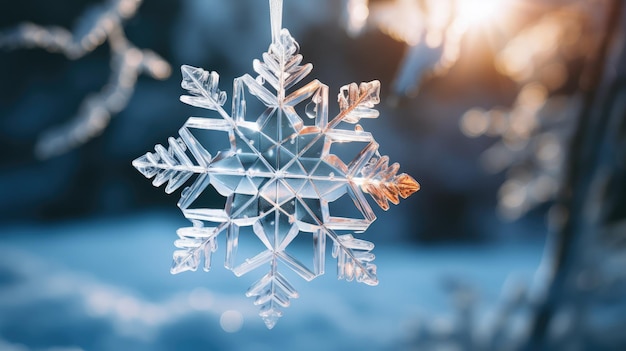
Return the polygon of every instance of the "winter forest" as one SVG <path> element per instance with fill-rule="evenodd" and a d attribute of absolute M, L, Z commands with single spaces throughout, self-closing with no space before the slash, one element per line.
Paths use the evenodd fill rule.
<path fill-rule="evenodd" d="M 0 351 L 221 350 L 626 350 L 626 220 L 626 5 L 620 0 L 88 0 L 25 0 L 0 4 Z"/>

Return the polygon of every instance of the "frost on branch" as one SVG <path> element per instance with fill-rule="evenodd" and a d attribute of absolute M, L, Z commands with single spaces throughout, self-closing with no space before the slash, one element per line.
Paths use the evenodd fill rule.
<path fill-rule="evenodd" d="M 226 94 L 218 89 L 219 77 L 217 73 L 189 66 L 182 66 L 183 81 L 181 86 L 190 93 L 180 98 L 184 103 L 214 111 L 218 118 L 190 117 L 179 132 L 180 138 L 169 138 L 169 149 L 157 144 L 154 151 L 134 160 L 133 165 L 156 186 L 167 183 L 166 192 L 170 192 L 190 183 L 182 192 L 178 205 L 185 216 L 192 221 L 194 227 L 179 229 L 172 273 L 198 269 L 204 257 L 204 269 L 209 270 L 211 253 L 216 250 L 216 238 L 223 232 L 226 236 L 225 266 L 239 277 L 265 266 L 269 271 L 247 291 L 247 297 L 253 297 L 268 328 L 272 328 L 298 293 L 278 269 L 288 268 L 308 282 L 325 272 L 326 239 L 333 240 L 333 256 L 338 260 L 338 278 L 377 285 L 372 243 L 354 238 L 350 233 L 364 232 L 376 218 L 364 194 L 368 192 L 383 209 L 388 209 L 388 201 L 395 203 L 419 189 L 419 185 L 407 174 L 396 175 L 399 165 L 388 166 L 388 158 L 380 156 L 374 137 L 360 126 L 344 129 L 340 127 L 358 122 L 361 118 L 376 118 L 380 114 L 373 108 L 379 101 L 380 85 L 378 81 L 347 85 L 339 92 L 339 113 L 329 119 L 328 87 L 316 80 L 294 89 L 311 71 L 312 65 L 303 63 L 297 44 L 288 31 L 283 29 L 261 59 L 252 62 L 257 78 L 246 74 L 234 80 L 231 113 L 225 111 Z M 201 136 L 208 131 L 228 134 L 229 148 L 210 154 L 201 143 Z M 206 208 L 197 201 L 210 186 L 227 199 L 224 208 Z M 252 242 L 261 243 L 263 249 L 253 257 L 241 260 L 238 254 L 238 244 Z M 290 246 L 296 240 L 307 240 L 311 246 L 312 258 L 295 256 Z M 358 215 L 342 217 L 329 204 L 341 199 L 354 206 Z M 346 161 L 337 155 L 350 143 L 361 146 L 361 151 Z M 261 110 L 251 109 L 256 101 Z"/>
<path fill-rule="evenodd" d="M 111 51 L 111 72 L 107 83 L 99 92 L 89 95 L 83 100 L 75 117 L 66 123 L 43 132 L 38 139 L 35 149 L 36 157 L 45 158 L 57 156 L 81 145 L 100 134 L 108 125 L 111 118 L 125 108 L 133 94 L 138 77 L 142 74 L 161 80 L 169 77 L 171 70 L 170 65 L 162 58 L 152 51 L 139 49 L 126 38 L 123 28 L 123 22 L 135 15 L 143 0 L 109 0 L 102 4 L 91 7 L 80 17 L 72 31 L 56 26 L 47 27 L 29 23 L 23 23 L 13 28 L 0 31 L 0 49 L 13 50 L 25 48 L 40 48 L 53 53 L 60 53 L 73 60 L 81 58 L 107 41 Z"/>

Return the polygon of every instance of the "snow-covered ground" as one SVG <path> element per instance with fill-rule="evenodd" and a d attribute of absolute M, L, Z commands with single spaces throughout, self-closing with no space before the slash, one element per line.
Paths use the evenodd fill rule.
<path fill-rule="evenodd" d="M 211 272 L 190 272 L 172 276 L 169 272 L 175 229 L 187 224 L 178 217 L 161 213 L 149 213 L 122 218 L 82 220 L 50 225 L 23 223 L 0 227 L 0 350 L 96 351 L 101 350 L 355 350 L 401 350 L 416 332 L 418 323 L 436 323 L 444 328 L 455 317 L 449 295 L 442 288 L 442 282 L 452 277 L 471 283 L 478 291 L 482 302 L 479 309 L 486 312 L 499 298 L 502 285 L 511 274 L 520 274 L 530 279 L 540 260 L 543 243 L 508 243 L 479 245 L 422 247 L 405 243 L 386 243 L 375 248 L 380 286 L 371 287 L 353 282 L 336 281 L 333 258 L 327 253 L 326 274 L 309 283 L 295 278 L 290 280 L 300 293 L 273 330 L 266 329 L 252 300 L 245 297 L 245 290 L 264 273 L 257 271 L 239 279 L 221 265 L 224 253 L 223 246 L 218 249 Z M 306 255 L 310 247 L 295 247 L 297 255 Z M 367 238 L 377 242 L 368 231 Z M 254 255 L 244 250 L 241 255 Z"/>

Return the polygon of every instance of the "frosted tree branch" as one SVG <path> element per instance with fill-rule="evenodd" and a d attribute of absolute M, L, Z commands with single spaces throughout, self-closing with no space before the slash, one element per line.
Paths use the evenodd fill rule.
<path fill-rule="evenodd" d="M 53 157 L 64 153 L 85 143 L 102 132 L 110 122 L 111 117 L 123 110 L 127 105 L 134 91 L 138 76 L 144 74 L 156 79 L 165 79 L 171 74 L 170 64 L 153 51 L 139 49 L 127 39 L 123 30 L 123 21 L 135 15 L 143 0 L 110 0 L 85 11 L 76 24 L 72 31 L 59 27 L 53 26 L 46 27 L 31 23 L 24 23 L 12 28 L 0 32 L 0 48 L 7 50 L 38 48 L 54 53 L 60 53 L 73 60 L 81 58 L 107 41 L 111 50 L 111 72 L 107 83 L 100 91 L 85 98 L 80 106 L 77 114 L 69 122 L 42 132 L 35 147 L 35 154 L 42 159 Z"/>

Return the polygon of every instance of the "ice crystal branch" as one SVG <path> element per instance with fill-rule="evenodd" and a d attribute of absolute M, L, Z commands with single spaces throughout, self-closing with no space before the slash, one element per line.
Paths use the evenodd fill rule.
<path fill-rule="evenodd" d="M 312 71 L 312 64 L 299 65 L 303 59 L 302 55 L 298 54 L 299 47 L 287 31 L 281 31 L 277 42 L 272 43 L 267 53 L 263 53 L 263 61 L 255 60 L 253 62 L 254 70 L 274 88 L 278 92 L 283 92 L 289 89 L 306 77 Z"/>
<path fill-rule="evenodd" d="M 379 112 L 372 108 L 380 102 L 380 81 L 362 82 L 358 87 L 356 83 L 354 83 L 342 87 L 338 96 L 339 107 L 345 115 L 343 121 L 350 123 L 357 123 L 363 118 L 376 118 L 379 116 Z"/>
<path fill-rule="evenodd" d="M 365 179 L 361 186 L 364 192 L 369 193 L 379 206 L 384 210 L 389 210 L 389 201 L 395 204 L 399 204 L 399 196 L 405 199 L 415 192 L 419 190 L 420 186 L 412 177 L 404 173 L 397 175 L 400 166 L 397 162 L 390 166 L 388 165 L 389 159 L 387 155 L 380 158 L 372 158 L 361 172 Z"/>
<path fill-rule="evenodd" d="M 219 81 L 219 75 L 215 72 L 208 72 L 202 69 L 184 65 L 181 69 L 183 77 L 181 85 L 183 89 L 188 90 L 191 95 L 181 96 L 181 101 L 187 104 L 198 107 L 215 110 L 225 104 L 227 97 L 226 93 L 218 89 Z"/>
<path fill-rule="evenodd" d="M 173 273 L 197 269 L 204 262 L 205 271 L 210 267 L 210 256 L 216 249 L 215 237 L 224 232 L 226 236 L 226 265 L 237 277 L 269 265 L 269 272 L 250 288 L 246 295 L 253 297 L 268 328 L 273 328 L 283 311 L 298 294 L 278 269 L 280 263 L 308 281 L 324 273 L 326 242 L 327 238 L 333 241 L 333 257 L 337 258 L 338 278 L 374 285 L 378 284 L 372 251 L 374 244 L 343 233 L 365 231 L 376 218 L 364 195 L 368 192 L 383 209 L 389 209 L 388 201 L 397 203 L 419 189 L 419 184 L 407 174 L 397 175 L 398 163 L 388 167 L 388 157 L 380 157 L 376 140 L 359 125 L 351 129 L 342 129 L 343 125 L 356 123 L 364 118 L 376 118 L 380 115 L 374 108 L 379 101 L 380 85 L 378 81 L 357 84 L 353 83 L 342 87 L 338 96 L 339 113 L 329 120 L 328 87 L 316 80 L 296 88 L 312 70 L 312 64 L 302 64 L 298 44 L 284 28 L 276 36 L 262 60 L 254 60 L 253 67 L 258 76 L 244 75 L 234 80 L 232 110 L 229 114 L 223 107 L 228 96 L 219 89 L 219 74 L 190 66 L 182 66 L 182 87 L 190 93 L 180 98 L 185 103 L 217 112 L 220 118 L 190 117 L 179 132 L 180 138 L 169 138 L 169 149 L 157 144 L 154 153 L 149 153 L 133 161 L 133 165 L 156 186 L 167 183 L 166 192 L 174 191 L 186 183 L 192 183 L 183 190 L 178 205 L 195 226 L 179 230 L 178 250 L 174 253 Z M 203 131 L 227 133 L 230 147 L 212 156 L 202 145 Z M 294 257 L 289 251 L 289 244 L 304 237 L 313 238 L 313 260 L 308 264 L 300 257 Z M 227 199 L 224 208 L 204 208 L 196 202 L 210 186 Z M 253 257 L 239 263 L 237 252 L 240 241 L 259 241 L 266 248 Z M 350 160 L 343 160 L 333 151 L 354 142 L 366 145 Z M 346 201 L 356 208 L 356 215 L 348 217 L 338 216 L 329 204 L 339 200 Z M 255 99 L 263 106 L 257 110 L 252 108 Z"/>
<path fill-rule="evenodd" d="M 264 276 L 252 286 L 249 289 L 246 293 L 246 297 L 255 297 L 254 305 L 260 306 L 260 315 L 269 329 L 273 328 L 282 314 L 281 308 L 289 307 L 291 299 L 299 297 L 297 292 L 286 279 L 278 272 L 269 273 Z"/>
<path fill-rule="evenodd" d="M 371 252 L 375 246 L 372 243 L 367 241 L 356 239 L 350 234 L 338 237 L 334 242 L 332 256 L 337 259 L 338 278 L 350 281 L 354 279 L 359 282 L 362 282 L 369 285 L 377 285 L 378 281 L 376 277 L 376 265 L 370 263 L 376 258 Z"/>
<path fill-rule="evenodd" d="M 72 31 L 56 26 L 46 27 L 30 23 L 23 23 L 14 28 L 0 32 L 0 48 L 8 50 L 39 48 L 55 53 L 60 53 L 73 60 L 81 58 L 107 41 L 111 50 L 111 71 L 108 82 L 100 91 L 85 98 L 80 106 L 77 114 L 67 123 L 43 132 L 39 138 L 35 147 L 35 154 L 41 158 L 47 158 L 62 154 L 83 144 L 101 133 L 109 123 L 111 117 L 123 110 L 134 92 L 138 76 L 144 74 L 156 79 L 166 79 L 170 74 L 170 66 L 165 60 L 152 51 L 138 48 L 126 38 L 122 27 L 124 20 L 134 16 L 143 0 L 110 0 L 105 3 L 88 9 L 80 18 Z"/>
<path fill-rule="evenodd" d="M 195 271 L 199 266 L 204 256 L 204 264 L 203 269 L 208 272 L 211 266 L 211 254 L 217 250 L 216 236 L 219 234 L 215 228 L 205 227 L 190 227 L 188 228 L 180 228 L 177 232 L 180 238 L 175 243 L 175 247 L 182 249 L 175 251 L 172 264 L 171 273 L 175 274 L 190 270 Z"/>

